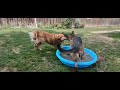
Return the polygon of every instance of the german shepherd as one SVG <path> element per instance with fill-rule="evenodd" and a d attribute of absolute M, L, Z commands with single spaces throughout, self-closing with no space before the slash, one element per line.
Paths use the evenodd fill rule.
<path fill-rule="evenodd" d="M 36 30 L 38 31 L 28 32 L 28 33 L 30 37 L 32 43 L 33 41 L 34 43 L 34 45 L 38 51 L 38 49 L 42 50 L 40 47 L 42 44 L 47 43 L 53 46 L 57 49 L 57 47 L 58 43 L 60 46 L 62 42 L 68 38 L 66 37 L 65 37 L 63 33 L 59 34 L 54 34 L 44 31 L 40 30 Z"/>
<path fill-rule="evenodd" d="M 65 50 L 62 48 L 61 47 L 59 43 L 57 47 L 61 52 L 62 52 L 66 54 L 72 54 L 72 58 L 76 63 L 77 61 L 78 60 L 76 59 L 81 58 L 82 61 L 82 59 L 84 54 L 84 50 L 83 43 L 81 38 L 74 35 L 74 31 L 71 32 L 73 33 L 66 35 L 68 34 L 65 35 L 70 43 L 71 49 L 69 50 Z M 77 66 L 76 65 L 76 67 L 77 67 Z M 77 71 L 77 68 L 76 69 Z"/>

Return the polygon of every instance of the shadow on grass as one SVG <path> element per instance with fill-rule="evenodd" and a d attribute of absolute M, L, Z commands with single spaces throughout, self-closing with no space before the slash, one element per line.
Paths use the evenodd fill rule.
<path fill-rule="evenodd" d="M 107 33 L 105 34 L 109 37 L 111 37 L 116 39 L 120 39 L 120 32 L 115 31 L 117 32 Z"/>

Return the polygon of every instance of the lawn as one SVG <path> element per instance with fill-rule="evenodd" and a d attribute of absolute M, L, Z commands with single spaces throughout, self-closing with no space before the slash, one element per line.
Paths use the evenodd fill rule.
<path fill-rule="evenodd" d="M 3 72 L 69 72 L 70 70 L 70 68 L 64 65 L 59 61 L 55 55 L 56 51 L 54 47 L 47 44 L 42 45 L 42 51 L 36 51 L 28 36 L 27 32 L 32 31 L 35 29 L 21 28 L 17 28 L 9 27 L 5 28 L 1 27 L 0 30 L 0 71 Z M 88 68 L 83 69 L 79 69 L 80 72 L 119 72 L 120 70 L 120 32 L 102 33 L 92 33 L 94 32 L 107 30 L 108 31 L 119 30 L 119 27 L 105 27 L 101 28 L 92 28 L 78 29 L 74 29 L 76 35 L 81 37 L 83 40 L 83 41 L 85 48 L 88 48 L 92 50 L 97 53 L 98 56 L 100 56 L 104 57 L 104 59 L 99 61 L 95 64 Z M 51 33 L 59 33 L 63 32 L 68 33 L 72 31 L 71 29 L 45 29 L 45 28 L 41 30 L 43 30 L 47 31 Z M 68 42 L 64 42 L 63 44 L 68 44 Z"/>

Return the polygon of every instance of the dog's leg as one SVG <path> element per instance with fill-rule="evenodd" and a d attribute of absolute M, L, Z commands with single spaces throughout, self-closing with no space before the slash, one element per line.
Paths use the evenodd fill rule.
<path fill-rule="evenodd" d="M 72 55 L 72 59 L 76 62 L 75 68 L 72 68 L 71 72 L 78 72 L 77 60 L 77 56 L 78 54 L 77 53 L 73 53 Z"/>
<path fill-rule="evenodd" d="M 41 43 L 39 43 L 38 46 L 39 50 L 42 50 L 40 46 L 43 44 Z"/>
<path fill-rule="evenodd" d="M 71 68 L 71 72 L 78 72 L 78 68 L 76 66 L 75 68 Z"/>
<path fill-rule="evenodd" d="M 35 42 L 34 47 L 37 49 L 35 50 L 39 50 L 37 42 L 36 44 Z"/>
<path fill-rule="evenodd" d="M 77 57 L 77 53 L 72 53 L 72 60 L 76 62 Z"/>
<path fill-rule="evenodd" d="M 78 72 L 78 66 L 77 59 L 74 61 L 76 62 L 75 65 L 75 72 Z"/>
<path fill-rule="evenodd" d="M 56 44 L 54 45 L 55 49 L 59 49 L 58 48 Z"/>
<path fill-rule="evenodd" d="M 80 56 L 81 58 L 82 61 L 83 59 L 83 57 L 84 53 Z"/>
<path fill-rule="evenodd" d="M 36 50 L 42 50 L 40 47 L 40 46 L 42 43 L 40 41 L 39 43 L 35 43 Z"/>
<path fill-rule="evenodd" d="M 79 52 L 79 57 L 82 61 L 83 60 L 84 50 L 84 48 L 82 48 Z"/>
<path fill-rule="evenodd" d="M 40 46 L 42 45 L 41 41 L 39 44 L 38 42 L 38 49 L 41 50 L 42 50 Z"/>

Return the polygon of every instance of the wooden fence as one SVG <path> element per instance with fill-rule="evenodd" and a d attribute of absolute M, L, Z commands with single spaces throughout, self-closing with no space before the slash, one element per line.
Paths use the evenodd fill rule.
<path fill-rule="evenodd" d="M 114 26 L 119 25 L 120 25 L 120 18 L 79 18 L 81 23 L 85 24 L 86 27 L 101 26 L 109 26 L 114 25 L 112 26 L 116 25 Z M 0 26 L 8 25 L 19 26 L 34 26 L 34 18 L 0 18 Z M 48 25 L 59 24 L 67 18 L 36 18 L 36 20 L 38 24 L 41 23 L 42 23 L 43 26 Z M 75 19 L 75 18 L 71 18 L 73 19 L 73 24 Z"/>

